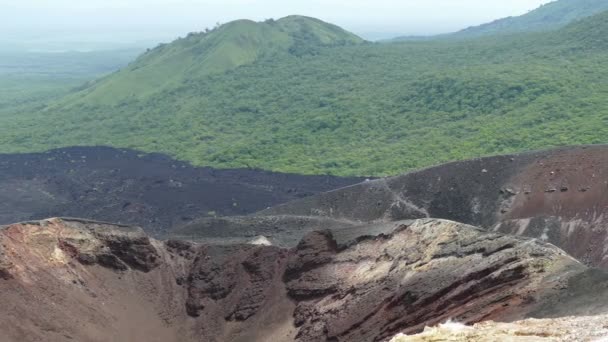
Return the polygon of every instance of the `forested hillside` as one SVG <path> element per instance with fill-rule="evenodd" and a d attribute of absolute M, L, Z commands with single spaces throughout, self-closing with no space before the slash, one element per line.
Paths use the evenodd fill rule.
<path fill-rule="evenodd" d="M 277 21 L 271 20 L 259 23 L 248 20 L 239 20 L 202 32 L 192 32 L 185 37 L 177 40 L 170 44 L 162 44 L 148 51 L 124 69 L 106 79 L 100 80 L 85 90 L 62 102 L 62 106 L 77 103 L 113 104 L 124 99 L 141 99 L 165 89 L 172 89 L 178 86 L 186 79 L 200 79 L 212 74 L 219 74 L 256 61 L 262 58 L 275 58 L 284 54 L 299 56 L 316 53 L 317 49 L 324 47 L 363 44 L 362 39 L 338 27 L 313 18 L 297 16 L 290 16 Z"/>
<path fill-rule="evenodd" d="M 506 18 L 482 25 L 468 28 L 452 35 L 454 37 L 476 37 L 488 35 L 503 34 L 510 34 L 524 32 L 546 31 L 561 28 L 571 23 L 594 15 L 602 12 L 608 10 L 608 1 L 602 0 L 557 0 L 544 5 L 522 16 Z"/>
<path fill-rule="evenodd" d="M 432 36 L 402 36 L 387 40 L 385 42 L 413 41 L 443 39 L 466 39 L 497 35 L 508 35 L 520 33 L 545 32 L 561 28 L 576 21 L 584 19 L 608 10 L 608 1 L 602 0 L 554 0 L 537 8 L 523 15 L 503 18 L 477 26 L 472 26 L 457 32 Z"/>
<path fill-rule="evenodd" d="M 148 52 L 129 67 L 57 102 L 42 111 L 20 111 L 18 115 L 0 116 L 0 150 L 7 152 L 41 151 L 50 148 L 75 145 L 109 145 L 166 153 L 195 164 L 219 167 L 248 167 L 300 173 L 330 173 L 340 175 L 388 175 L 451 160 L 561 145 L 604 143 L 608 134 L 608 13 L 603 13 L 555 31 L 461 41 L 441 41 L 382 44 L 365 43 L 337 28 L 308 18 L 292 17 L 288 23 L 304 20 L 295 31 L 287 27 L 259 34 L 261 41 L 250 46 L 268 46 L 246 62 L 200 69 L 181 69 L 182 63 L 173 70 L 167 62 L 204 58 L 204 62 L 187 64 L 192 67 L 205 65 L 224 40 L 212 36 L 219 33 L 230 38 L 230 46 L 249 51 L 248 38 L 254 29 L 242 33 L 226 32 L 229 25 L 195 39 L 217 42 L 198 51 L 186 38 Z M 281 32 L 287 32 L 288 44 L 278 43 Z M 328 35 L 332 38 L 325 42 L 320 38 Z"/>
<path fill-rule="evenodd" d="M 46 103 L 60 96 L 64 96 L 92 79 L 100 77 L 126 65 L 142 51 L 136 48 L 123 50 L 105 50 L 86 52 L 35 52 L 19 50 L 0 49 L 0 116 L 12 116 L 23 110 L 34 111 L 44 107 Z"/>
<path fill-rule="evenodd" d="M 505 18 L 486 24 L 469 28 L 456 33 L 454 36 L 461 37 L 474 37 L 497 34 L 509 34 L 523 32 L 546 31 L 563 27 L 573 22 L 608 10 L 608 1 L 604 0 L 559 0 L 543 5 L 537 9 L 521 16 Z"/>

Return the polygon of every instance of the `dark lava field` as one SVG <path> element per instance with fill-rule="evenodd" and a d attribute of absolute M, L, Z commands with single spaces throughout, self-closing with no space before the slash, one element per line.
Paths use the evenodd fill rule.
<path fill-rule="evenodd" d="M 154 235 L 159 235 L 172 228 L 201 217 L 245 215 L 285 202 L 360 182 L 362 179 L 325 176 L 305 176 L 244 169 L 230 170 L 216 170 L 209 168 L 198 168 L 159 154 L 145 154 L 132 150 L 101 147 L 74 147 L 33 154 L 0 154 L 0 225 L 51 217 L 82 217 L 103 221 L 141 226 Z"/>

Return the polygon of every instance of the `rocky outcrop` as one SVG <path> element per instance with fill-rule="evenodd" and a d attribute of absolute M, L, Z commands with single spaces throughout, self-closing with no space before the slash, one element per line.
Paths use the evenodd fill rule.
<path fill-rule="evenodd" d="M 298 339 L 302 341 L 382 341 L 401 331 L 411 332 L 419 330 L 427 324 L 439 322 L 452 318 L 465 322 L 475 322 L 495 318 L 503 319 L 524 317 L 550 293 L 545 290 L 561 287 L 563 280 L 551 279 L 551 275 L 572 272 L 582 272 L 584 267 L 552 246 L 497 234 L 488 234 L 470 226 L 438 220 L 423 220 L 402 224 L 390 235 L 364 238 L 345 247 L 338 247 L 329 232 L 310 234 L 297 246 L 287 265 L 286 278 L 288 294 L 299 302 L 295 312 L 295 322 L 299 327 Z"/>
<path fill-rule="evenodd" d="M 142 229 L 74 219 L 52 219 L 44 221 L 16 224 L 0 229 L 0 328 L 6 341 L 64 341 L 68 339 L 83 341 L 354 341 L 383 341 L 401 332 L 413 333 L 451 318 L 471 324 L 490 319 L 498 321 L 585 313 L 594 314 L 608 312 L 608 274 L 590 269 L 548 243 L 493 233 L 455 222 L 429 219 L 310 233 L 293 249 L 261 245 L 205 245 L 177 240 L 162 242 L 146 237 Z"/>
<path fill-rule="evenodd" d="M 283 286 L 280 280 L 284 268 L 287 251 L 274 247 L 259 247 L 251 246 L 204 246 L 198 251 L 198 255 L 190 269 L 186 285 L 188 296 L 186 307 L 189 315 L 196 318 L 202 340 L 209 341 L 222 341 L 226 328 L 227 322 L 244 322 L 257 315 L 262 316 L 260 310 L 272 310 L 271 306 L 282 299 L 276 295 L 283 292 Z"/>
<path fill-rule="evenodd" d="M 608 316 L 593 316 L 591 317 L 568 317 L 556 319 L 532 319 L 510 323 L 498 323 L 491 321 L 480 323 L 473 326 L 466 326 L 459 323 L 448 323 L 433 327 L 426 328 L 424 332 L 416 335 L 407 335 L 401 334 L 393 338 L 389 342 L 435 342 L 439 341 L 450 342 L 484 342 L 488 341 L 503 342 L 564 342 L 583 341 L 587 342 L 598 341 L 605 341 L 608 336 Z"/>
<path fill-rule="evenodd" d="M 0 281 L 0 300 L 3 304 L 0 314 L 0 327 L 3 341 L 64 341 L 68 340 L 87 341 L 127 340 L 140 341 L 179 341 L 184 334 L 170 327 L 168 322 L 182 322 L 184 297 L 175 282 L 174 272 L 179 271 L 179 263 L 172 261 L 160 243 L 147 237 L 141 229 L 83 220 L 51 219 L 42 221 L 10 225 L 0 229 L 0 261 L 4 275 Z"/>
<path fill-rule="evenodd" d="M 157 250 L 152 244 L 151 240 L 141 229 L 125 226 L 119 226 L 100 222 L 72 219 L 67 221 L 60 219 L 52 219 L 42 221 L 32 222 L 8 226 L 3 229 L 3 255 L 5 262 L 11 266 L 4 266 L 5 272 L 10 273 L 11 268 L 25 271 L 32 266 L 31 261 L 36 260 L 39 266 L 47 262 L 49 265 L 67 263 L 74 261 L 87 265 L 97 264 L 114 270 L 125 271 L 130 268 L 148 272 L 160 265 L 160 257 Z M 7 251 L 11 251 L 12 260 L 8 260 Z M 18 259 L 23 262 L 17 264 Z"/>
<path fill-rule="evenodd" d="M 79 341 L 222 341 L 256 336 L 257 326 L 272 329 L 290 323 L 293 305 L 287 297 L 281 280 L 289 251 L 275 247 L 247 245 L 218 246 L 200 245 L 182 241 L 160 242 L 150 238 L 139 228 L 113 225 L 92 221 L 56 218 L 47 220 L 10 225 L 0 230 L 0 275 L 0 299 L 4 305 L 0 312 L 0 330 L 7 333 L 5 341 L 64 341 L 66 336 Z M 266 331 L 258 340 L 274 336 Z M 137 325 L 143 330 L 136 333 L 130 331 Z"/>
<path fill-rule="evenodd" d="M 280 217 L 286 215 L 367 223 L 391 222 L 407 219 L 416 219 L 428 217 L 452 220 L 499 232 L 536 238 L 553 243 L 587 265 L 608 268 L 608 249 L 603 248 L 608 242 L 608 146 L 583 146 L 513 155 L 499 156 L 445 164 L 400 176 L 366 182 L 360 184 L 281 205 L 259 212 L 258 216 Z M 296 235 L 298 230 L 294 229 L 291 233 Z"/>

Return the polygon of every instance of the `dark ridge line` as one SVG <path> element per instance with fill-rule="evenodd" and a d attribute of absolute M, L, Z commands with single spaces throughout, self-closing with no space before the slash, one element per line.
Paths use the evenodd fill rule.
<path fill-rule="evenodd" d="M 19 225 L 32 225 L 43 226 L 44 222 L 47 222 L 54 219 L 58 219 L 65 222 L 73 222 L 85 224 L 93 224 L 108 225 L 117 227 L 122 228 L 128 228 L 143 229 L 142 227 L 135 225 L 131 225 L 109 222 L 90 219 L 77 218 L 71 217 L 51 217 L 45 219 L 37 220 L 33 220 L 17 222 L 10 224 L 4 225 L 0 225 L 0 230 L 2 230 L 12 226 Z"/>

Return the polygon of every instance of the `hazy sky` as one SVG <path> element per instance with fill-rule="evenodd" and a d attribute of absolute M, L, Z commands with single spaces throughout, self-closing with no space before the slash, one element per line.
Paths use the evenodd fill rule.
<path fill-rule="evenodd" d="M 448 32 L 507 16 L 523 14 L 551 0 L 7 0 L 0 0 L 0 35 L 18 32 L 43 32 L 62 31 L 73 32 L 100 31 L 132 33 L 136 32 L 162 36 L 182 35 L 188 32 L 201 30 L 216 23 L 244 18 L 260 20 L 294 14 L 313 16 L 342 26 L 362 35 L 375 33 L 416 35 Z"/>

